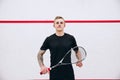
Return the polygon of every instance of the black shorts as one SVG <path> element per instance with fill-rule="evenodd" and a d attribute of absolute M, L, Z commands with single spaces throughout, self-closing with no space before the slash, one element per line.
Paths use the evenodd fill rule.
<path fill-rule="evenodd" d="M 50 80 L 75 80 L 74 75 L 74 73 L 72 65 L 66 65 L 64 66 L 60 66 L 55 68 L 50 71 Z"/>

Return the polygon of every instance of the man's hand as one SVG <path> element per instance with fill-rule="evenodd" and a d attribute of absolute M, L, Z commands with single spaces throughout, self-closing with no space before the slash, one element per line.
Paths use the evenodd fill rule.
<path fill-rule="evenodd" d="M 76 64 L 76 66 L 81 67 L 83 66 L 82 62 L 80 61 L 79 60 Z"/>
<path fill-rule="evenodd" d="M 42 66 L 41 69 L 40 75 L 41 73 L 41 75 L 44 74 L 48 73 L 49 71 L 47 67 L 46 66 Z"/>

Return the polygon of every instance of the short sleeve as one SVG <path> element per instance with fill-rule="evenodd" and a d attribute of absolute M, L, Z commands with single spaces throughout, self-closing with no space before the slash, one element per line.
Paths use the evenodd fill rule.
<path fill-rule="evenodd" d="M 72 48 L 76 46 L 77 46 L 77 44 L 75 39 L 72 35 Z"/>
<path fill-rule="evenodd" d="M 48 36 L 43 43 L 40 49 L 43 50 L 47 50 L 48 48 L 48 44 L 49 46 L 48 41 Z"/>

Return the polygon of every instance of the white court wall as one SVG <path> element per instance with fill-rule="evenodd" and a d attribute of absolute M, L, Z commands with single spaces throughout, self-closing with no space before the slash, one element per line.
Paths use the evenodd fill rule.
<path fill-rule="evenodd" d="M 39 71 L 40 69 L 37 60 L 37 53 L 45 38 L 50 35 L 54 33 L 55 31 L 52 23 L 48 23 L 26 24 L 17 24 L 11 23 L 13 24 L 0 24 L 0 80 L 16 80 L 37 79 L 48 79 L 48 74 L 46 75 L 39 75 Z M 118 79 L 120 78 L 120 62 L 119 64 L 120 58 L 120 35 L 120 23 L 67 23 L 66 25 L 65 32 L 69 33 L 75 36 L 77 43 L 82 46 L 86 49 L 88 54 L 87 59 L 83 62 L 84 66 L 81 68 L 74 66 L 75 75 L 76 79 L 90 78 L 101 79 L 105 78 Z M 64 17 L 67 21 L 69 19 L 72 20 L 80 20 L 109 19 L 120 19 L 120 1 L 118 0 L 103 0 L 105 1 L 99 0 L 62 0 L 60 1 L 54 0 L 5 0 L 0 0 L 0 19 L 19 20 L 30 20 L 34 19 L 43 20 L 49 20 L 47 19 L 53 20 L 55 16 L 59 15 Z M 49 51 L 47 51 L 47 52 L 44 57 L 45 57 L 45 63 L 48 67 L 49 65 Z"/>

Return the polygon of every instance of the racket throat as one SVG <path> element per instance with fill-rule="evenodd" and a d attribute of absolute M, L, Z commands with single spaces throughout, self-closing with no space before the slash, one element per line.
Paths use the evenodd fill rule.
<path fill-rule="evenodd" d="M 52 69 L 61 65 L 61 63 L 59 63 L 55 65 L 50 68 Z"/>
<path fill-rule="evenodd" d="M 61 65 L 67 65 L 76 64 L 76 62 L 74 63 L 61 63 Z"/>

